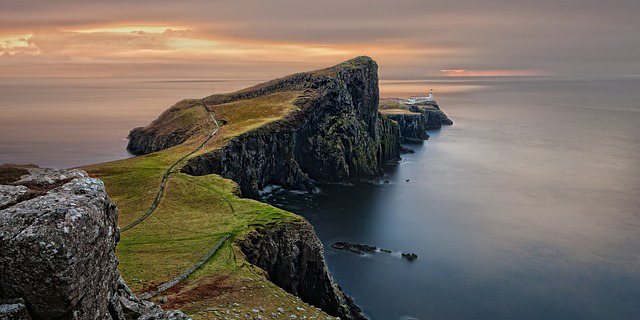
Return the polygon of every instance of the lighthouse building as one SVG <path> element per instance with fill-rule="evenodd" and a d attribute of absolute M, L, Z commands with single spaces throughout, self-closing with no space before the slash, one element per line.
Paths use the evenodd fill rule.
<path fill-rule="evenodd" d="M 433 94 L 433 89 L 431 89 L 429 95 L 427 96 L 412 96 L 404 103 L 411 105 L 423 102 L 434 101 Z"/>

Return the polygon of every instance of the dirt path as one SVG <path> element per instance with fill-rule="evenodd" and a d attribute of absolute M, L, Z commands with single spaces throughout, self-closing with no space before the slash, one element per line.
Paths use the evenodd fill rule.
<path fill-rule="evenodd" d="M 178 160 L 169 167 L 164 174 L 162 179 L 160 185 L 158 192 L 152 204 L 146 212 L 141 216 L 133 222 L 127 225 L 121 229 L 121 233 L 125 232 L 129 230 L 145 220 L 155 211 L 159 204 L 161 200 L 165 190 L 169 175 L 171 174 L 173 169 L 181 162 L 188 157 L 192 155 L 198 151 L 209 141 L 213 138 L 220 128 L 220 127 L 212 113 L 207 109 L 204 100 L 201 100 L 201 103 L 205 111 L 210 117 L 211 121 L 215 124 L 216 128 L 199 146 L 189 153 L 185 155 Z"/>

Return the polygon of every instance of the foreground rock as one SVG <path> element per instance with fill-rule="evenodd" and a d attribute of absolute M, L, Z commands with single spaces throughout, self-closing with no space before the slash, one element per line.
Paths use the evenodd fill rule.
<path fill-rule="evenodd" d="M 362 316 L 360 308 L 335 284 L 325 264 L 322 244 L 317 237 L 311 225 L 307 221 L 269 226 L 258 230 L 248 235 L 245 240 L 239 241 L 239 246 L 246 256 L 248 261 L 266 271 L 271 281 L 287 291 L 299 297 L 305 302 L 320 308 L 328 314 L 346 319 L 367 319 Z"/>
<path fill-rule="evenodd" d="M 1 171 L 16 173 L 12 175 L 4 175 L 0 189 L 0 198 L 4 200 L 4 209 L 0 211 L 0 294 L 0 319 L 187 319 L 181 312 L 166 312 L 151 303 L 139 301 L 118 275 L 115 247 L 120 235 L 117 225 L 117 208 L 110 200 L 100 180 L 89 178 L 84 171 L 45 169 L 31 167 L 23 168 L 4 165 Z"/>

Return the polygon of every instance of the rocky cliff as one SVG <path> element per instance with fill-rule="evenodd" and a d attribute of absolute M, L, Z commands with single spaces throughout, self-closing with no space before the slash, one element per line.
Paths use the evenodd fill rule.
<path fill-rule="evenodd" d="M 128 141 L 127 150 L 135 155 L 142 155 L 166 149 L 180 144 L 184 142 L 190 137 L 198 133 L 204 124 L 195 116 L 193 111 L 199 107 L 199 102 L 187 99 L 179 102 L 165 111 L 155 120 L 149 126 L 135 128 L 131 130 L 128 136 Z"/>
<path fill-rule="evenodd" d="M 0 319 L 180 319 L 188 318 L 178 311 L 163 311 L 152 303 L 138 300 L 127 287 L 117 271 L 118 262 L 115 255 L 115 247 L 119 237 L 116 206 L 110 200 L 101 181 L 87 176 L 86 172 L 79 170 L 61 170 L 2 165 L 0 169 L 0 241 Z"/>
<path fill-rule="evenodd" d="M 396 123 L 380 116 L 377 109 L 379 96 L 378 88 L 377 63 L 368 57 L 359 57 L 328 69 L 297 74 L 272 81 L 228 95 L 214 95 L 204 99 L 208 106 L 259 97 L 276 92 L 291 91 L 305 92 L 296 102 L 297 111 L 275 122 L 232 138 L 225 146 L 215 151 L 190 159 L 181 171 L 194 175 L 203 175 L 215 173 L 239 183 L 243 196 L 257 197 L 260 189 L 272 184 L 304 190 L 312 189 L 314 181 L 333 183 L 344 183 L 375 178 L 382 174 L 382 168 L 385 162 L 399 160 L 399 129 Z M 141 132 L 148 129 L 134 129 L 130 135 L 130 146 L 135 145 L 135 150 L 155 151 L 160 144 L 153 141 L 170 141 L 164 138 L 142 138 Z"/>
<path fill-rule="evenodd" d="M 287 291 L 299 297 L 306 302 L 320 308 L 331 315 L 347 319 L 365 319 L 361 314 L 360 308 L 335 284 L 327 269 L 324 258 L 322 245 L 310 224 L 306 221 L 267 226 L 250 234 L 243 240 L 238 242 L 248 261 L 266 271 L 271 281 Z"/>
<path fill-rule="evenodd" d="M 427 119 L 423 113 L 386 113 L 385 116 L 399 124 L 400 137 L 401 143 L 421 143 L 429 138 L 429 136 L 426 132 L 427 128 L 428 128 Z"/>
<path fill-rule="evenodd" d="M 449 119 L 447 115 L 441 110 L 439 106 L 434 100 L 430 102 L 424 102 L 410 107 L 410 111 L 422 114 L 425 120 L 427 130 L 438 129 L 443 125 L 452 125 L 453 121 Z"/>
<path fill-rule="evenodd" d="M 380 105 L 380 111 L 386 117 L 398 123 L 400 134 L 400 141 L 403 143 L 420 143 L 430 137 L 425 131 L 430 130 L 439 129 L 443 125 L 452 125 L 453 123 L 441 109 L 435 101 L 423 102 L 419 104 L 408 106 L 404 105 L 400 106 L 393 100 L 394 106 L 385 105 L 386 100 L 381 100 Z"/>

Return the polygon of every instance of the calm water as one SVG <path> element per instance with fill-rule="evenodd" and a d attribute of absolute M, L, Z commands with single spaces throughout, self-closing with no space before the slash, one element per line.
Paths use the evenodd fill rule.
<path fill-rule="evenodd" d="M 130 156 L 125 149 L 127 142 L 126 137 L 132 128 L 146 125 L 174 103 L 185 98 L 199 98 L 217 92 L 236 90 L 259 81 L 250 79 L 229 79 L 207 80 L 117 78 L 0 78 L 0 163 L 33 163 L 47 167 L 71 167 L 125 158 Z"/>
<path fill-rule="evenodd" d="M 558 81 L 539 79 L 517 79 L 513 81 L 466 81 L 423 83 L 424 87 L 446 87 L 451 90 L 438 96 L 439 103 L 455 122 L 454 126 L 430 133 L 432 139 L 419 146 L 410 146 L 417 151 L 388 172 L 389 185 L 325 186 L 321 195 L 315 196 L 284 194 L 271 201 L 277 205 L 302 214 L 311 221 L 325 245 L 327 261 L 335 279 L 372 319 L 640 319 L 640 79 L 573 79 Z M 420 257 L 412 263 L 384 253 L 361 256 L 329 248 L 331 243 L 342 240 L 370 244 L 396 251 L 415 252 Z M 385 83 L 389 97 L 406 89 L 410 82 Z"/>
<path fill-rule="evenodd" d="M 404 156 L 404 162 L 391 168 L 386 178 L 392 182 L 387 185 L 325 186 L 317 196 L 288 193 L 272 199 L 273 203 L 304 215 L 311 221 L 325 245 L 327 262 L 336 280 L 373 319 L 637 319 L 640 312 L 640 78 L 564 79 L 517 78 L 513 79 L 435 79 L 420 82 L 394 81 L 380 84 L 383 96 L 405 96 L 434 88 L 439 102 L 456 124 L 431 134 L 431 140 L 414 147 L 416 154 Z M 132 127 L 145 125 L 179 99 L 238 89 L 257 82 L 253 79 L 228 79 L 212 81 L 184 81 L 176 79 L 49 79 L 0 79 L 0 162 L 35 163 L 45 166 L 68 167 L 127 157 L 125 136 Z M 342 240 L 371 244 L 396 251 L 392 256 L 380 253 L 363 257 L 329 248 L 331 243 Z M 411 263 L 396 257 L 399 251 L 416 252 L 420 258 Z"/>

